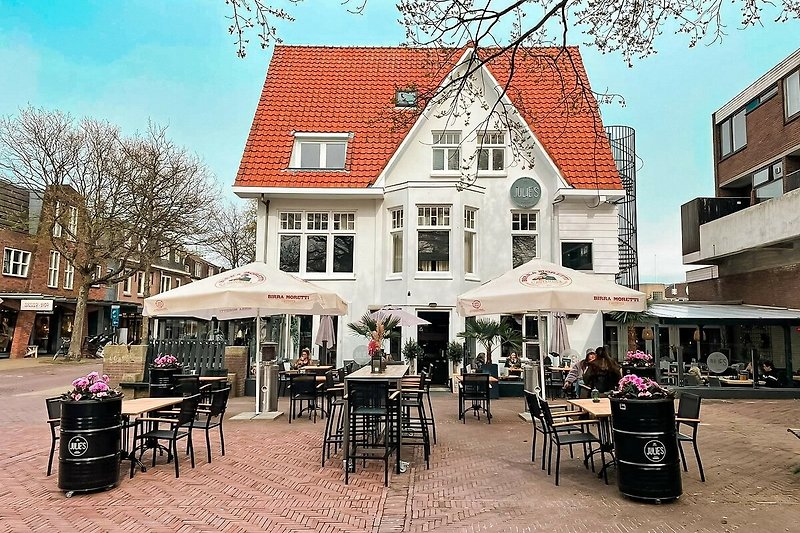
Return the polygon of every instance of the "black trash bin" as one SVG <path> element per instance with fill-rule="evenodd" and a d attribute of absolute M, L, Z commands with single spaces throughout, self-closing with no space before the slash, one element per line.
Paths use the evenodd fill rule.
<path fill-rule="evenodd" d="M 617 481 L 620 492 L 628 497 L 657 503 L 674 500 L 680 497 L 682 493 L 680 462 L 675 423 L 674 401 L 670 398 L 646 400 L 619 399 L 611 399 L 613 437 L 617 467 Z"/>
<path fill-rule="evenodd" d="M 70 497 L 72 493 L 105 489 L 114 487 L 118 481 L 120 460 L 121 414 L 122 397 L 108 399 L 76 401 L 66 400 L 61 402 L 61 411 L 58 486 Z"/>
<path fill-rule="evenodd" d="M 157 397 L 170 397 L 176 395 L 173 391 L 175 383 L 175 375 L 181 372 L 181 368 L 167 368 L 151 367 L 149 371 L 149 396 L 154 398 Z"/>

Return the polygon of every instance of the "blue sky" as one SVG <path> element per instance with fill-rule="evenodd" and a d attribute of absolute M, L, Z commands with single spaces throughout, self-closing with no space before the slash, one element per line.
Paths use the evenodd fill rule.
<path fill-rule="evenodd" d="M 119 124 L 128 134 L 145 128 L 149 119 L 169 125 L 172 138 L 201 155 L 223 184 L 232 184 L 260 92 L 271 52 L 251 44 L 246 60 L 239 59 L 227 26 L 224 0 L 190 0 L 109 2 L 98 0 L 0 0 L 0 115 L 10 114 L 26 104 L 60 109 L 78 116 L 89 115 Z M 638 178 L 640 268 L 642 281 L 682 281 L 684 270 L 680 263 L 680 205 L 697 196 L 713 196 L 713 173 L 711 147 L 711 113 L 800 46 L 800 22 L 794 21 L 741 31 L 732 18 L 722 43 L 688 49 L 686 38 L 665 33 L 657 44 L 658 53 L 628 68 L 621 57 L 583 48 L 584 59 L 594 90 L 622 93 L 627 106 L 610 105 L 603 108 L 604 123 L 632 125 L 637 131 L 637 151 L 641 161 Z M 297 21 L 278 25 L 281 37 L 289 44 L 366 45 L 397 45 L 405 36 L 392 0 L 370 0 L 364 16 L 349 15 L 338 0 L 308 0 L 290 8 Z"/>

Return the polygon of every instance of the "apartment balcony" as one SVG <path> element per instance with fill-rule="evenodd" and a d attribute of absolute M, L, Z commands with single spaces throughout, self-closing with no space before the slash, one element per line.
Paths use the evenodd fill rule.
<path fill-rule="evenodd" d="M 682 220 L 683 264 L 725 264 L 738 263 L 736 270 L 741 271 L 762 267 L 796 263 L 800 252 L 800 171 L 785 176 L 785 193 L 778 196 L 760 201 L 751 207 L 751 198 L 696 198 L 681 207 Z"/>

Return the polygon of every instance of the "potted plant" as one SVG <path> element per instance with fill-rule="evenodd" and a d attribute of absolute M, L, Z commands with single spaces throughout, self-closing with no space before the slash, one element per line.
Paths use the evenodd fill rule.
<path fill-rule="evenodd" d="M 150 397 L 165 397 L 171 395 L 174 383 L 174 375 L 182 370 L 177 358 L 169 354 L 163 354 L 155 358 L 149 369 Z"/>
<path fill-rule="evenodd" d="M 453 368 L 453 373 L 456 374 L 458 373 L 458 368 L 461 364 L 463 360 L 464 354 L 464 349 L 463 344 L 456 341 L 450 341 L 447 346 L 446 350 L 448 358 L 452 364 Z"/>
<path fill-rule="evenodd" d="M 653 365 L 653 356 L 644 352 L 640 350 L 633 351 L 628 351 L 625 358 L 625 364 L 638 367 L 648 367 Z"/>
<path fill-rule="evenodd" d="M 399 325 L 400 320 L 394 317 L 388 316 L 378 321 L 366 312 L 359 321 L 348 323 L 347 326 L 353 335 L 360 336 L 366 339 L 368 344 L 368 350 L 371 357 L 374 350 L 379 350 L 382 356 L 383 346 L 383 341 L 388 338 L 397 338 L 401 334 L 394 329 Z M 382 333 L 378 335 L 379 324 L 382 329 Z M 369 346 L 372 345 L 372 350 Z"/>
<path fill-rule="evenodd" d="M 405 343 L 402 350 L 402 354 L 405 360 L 407 361 L 411 368 L 411 373 L 415 372 L 415 360 L 424 356 L 424 350 L 414 339 L 408 339 Z"/>
<path fill-rule="evenodd" d="M 119 474 L 122 394 L 109 386 L 109 377 L 94 371 L 72 381 L 72 389 L 62 395 L 61 407 L 59 463 L 59 475 L 58 486 L 70 497 L 74 491 L 86 491 L 110 488 L 116 485 Z"/>
<path fill-rule="evenodd" d="M 492 352 L 495 346 L 509 343 L 511 347 L 518 350 L 521 349 L 521 334 L 513 329 L 508 324 L 488 319 L 479 319 L 466 322 L 465 331 L 458 334 L 459 337 L 476 339 L 485 349 L 487 366 L 492 364 Z"/>
<path fill-rule="evenodd" d="M 661 502 L 677 499 L 682 493 L 680 462 L 675 423 L 674 396 L 673 392 L 648 378 L 630 374 L 620 380 L 617 387 L 609 393 L 611 407 L 615 454 L 617 461 L 617 481 L 619 489 L 625 496 L 652 502 Z"/>

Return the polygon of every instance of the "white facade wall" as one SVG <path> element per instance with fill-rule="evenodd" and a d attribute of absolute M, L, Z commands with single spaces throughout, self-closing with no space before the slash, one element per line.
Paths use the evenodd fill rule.
<path fill-rule="evenodd" d="M 331 211 L 356 213 L 356 228 L 354 273 L 342 275 L 302 275 L 306 279 L 337 291 L 349 304 L 349 315 L 339 319 L 337 350 L 339 361 L 352 359 L 354 352 L 366 350 L 365 341 L 348 333 L 345 323 L 357 320 L 367 311 L 386 305 L 402 306 L 409 312 L 436 310 L 450 312 L 449 336 L 452 341 L 464 327 L 464 319 L 454 311 L 457 295 L 512 269 L 511 213 L 515 209 L 510 194 L 511 184 L 520 177 L 533 177 L 542 187 L 542 197 L 533 210 L 538 212 L 537 257 L 560 264 L 562 241 L 593 242 L 594 273 L 613 280 L 618 268 L 617 207 L 590 190 L 583 196 L 563 196 L 558 192 L 569 188 L 544 150 L 538 144 L 533 148 L 534 168 L 523 169 L 520 163 L 511 163 L 511 148 L 506 148 L 506 171 L 479 177 L 474 187 L 458 192 L 455 187 L 461 177 L 460 173 L 432 172 L 432 144 L 434 131 L 462 131 L 461 157 L 472 154 L 477 143 L 473 128 L 486 112 L 476 101 L 470 108 L 470 124 L 452 116 L 436 117 L 436 112 L 428 112 L 413 129 L 374 186 L 383 190 L 383 198 L 378 200 L 349 196 L 336 189 L 276 196 L 264 193 L 270 204 L 259 202 L 257 257 L 278 268 L 279 262 L 279 214 L 284 211 Z M 417 272 L 417 208 L 421 205 L 450 205 L 450 272 Z M 579 351 L 602 344 L 602 316 L 591 312 L 568 322 L 572 346 Z M 465 206 L 477 209 L 477 259 L 475 275 L 465 276 L 463 258 L 463 216 Z M 402 207 L 404 212 L 404 253 L 402 274 L 392 274 L 391 222 L 389 209 Z M 404 327 L 403 338 L 416 338 L 417 329 Z"/>

